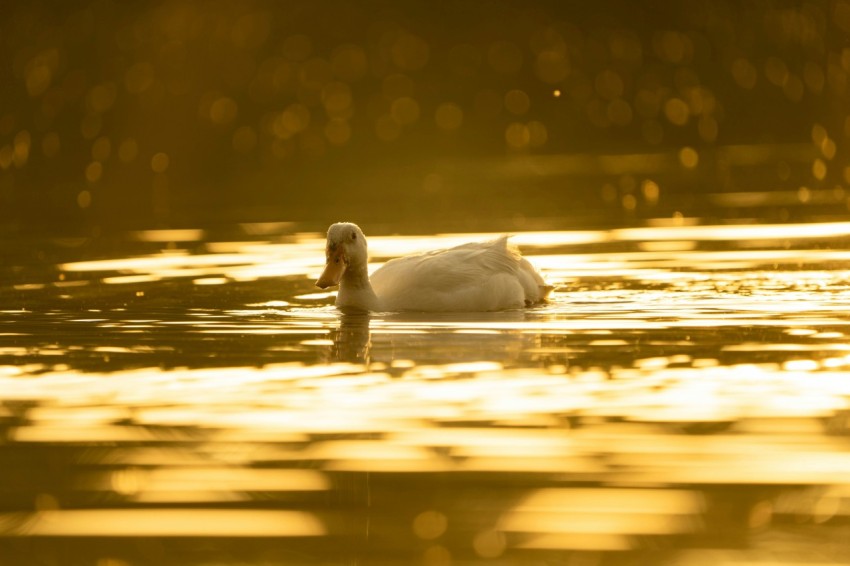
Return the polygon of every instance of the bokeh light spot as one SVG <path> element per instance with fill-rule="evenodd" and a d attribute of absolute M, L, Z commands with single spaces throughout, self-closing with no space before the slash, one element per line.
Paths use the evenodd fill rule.
<path fill-rule="evenodd" d="M 351 127 L 348 120 L 340 118 L 333 118 L 326 123 L 324 131 L 325 136 L 330 143 L 338 146 L 345 145 L 351 139 Z"/>
<path fill-rule="evenodd" d="M 151 161 L 151 169 L 156 173 L 161 173 L 165 172 L 168 168 L 170 164 L 170 158 L 166 153 L 162 152 L 158 152 L 152 156 Z"/>
<path fill-rule="evenodd" d="M 820 181 L 824 180 L 827 174 L 827 167 L 825 162 L 822 159 L 818 158 L 814 160 L 812 167 L 812 173 L 815 178 Z"/>
<path fill-rule="evenodd" d="M 257 12 L 243 15 L 237 19 L 231 31 L 231 40 L 235 47 L 242 49 L 256 49 L 263 45 L 270 35 L 271 27 L 271 14 L 264 12 Z"/>
<path fill-rule="evenodd" d="M 92 196 L 91 192 L 87 190 L 83 190 L 78 193 L 76 199 L 77 204 L 80 209 L 86 209 L 90 207 L 92 200 Z"/>
<path fill-rule="evenodd" d="M 419 105 L 413 98 L 407 97 L 402 97 L 393 101 L 391 106 L 390 113 L 394 121 L 401 126 L 409 125 L 415 123 L 419 118 L 420 112 Z"/>
<path fill-rule="evenodd" d="M 236 117 L 238 113 L 238 107 L 236 102 L 230 97 L 223 96 L 216 99 L 210 106 L 210 120 L 214 123 L 220 125 L 225 125 L 231 123 Z"/>
<path fill-rule="evenodd" d="M 693 54 L 693 45 L 690 37 L 683 33 L 675 31 L 658 32 L 653 38 L 653 47 L 657 56 L 663 60 L 672 63 L 680 63 L 685 62 L 691 59 Z"/>
<path fill-rule="evenodd" d="M 330 82 L 323 87 L 322 92 L 322 102 L 325 108 L 327 114 L 331 117 L 350 117 L 352 113 L 352 100 L 351 89 L 346 83 L 338 82 Z"/>
<path fill-rule="evenodd" d="M 841 0 L 833 3 L 832 14 L 834 23 L 846 33 L 850 33 L 850 2 L 845 0 Z"/>
<path fill-rule="evenodd" d="M 391 55 L 394 63 L 397 67 L 408 70 L 418 70 L 422 68 L 427 64 L 429 57 L 429 47 L 425 40 L 412 34 L 406 33 L 401 33 L 391 47 Z"/>
<path fill-rule="evenodd" d="M 6 170 L 12 166 L 14 153 L 12 146 L 8 145 L 3 145 L 5 146 L 0 147 L 0 169 Z"/>
<path fill-rule="evenodd" d="M 90 183 L 94 183 L 100 180 L 103 172 L 103 167 L 101 163 L 97 161 L 95 161 L 88 164 L 85 169 L 85 176 L 86 180 Z"/>
<path fill-rule="evenodd" d="M 267 61 L 270 85 L 275 92 L 279 93 L 283 91 L 291 85 L 294 76 L 293 63 L 285 60 L 275 58 Z"/>
<path fill-rule="evenodd" d="M 518 122 L 513 122 L 506 127 L 505 136 L 506 142 L 510 148 L 519 150 L 525 148 L 530 144 L 531 138 L 531 134 L 529 128 L 525 124 Z"/>
<path fill-rule="evenodd" d="M 826 159 L 830 160 L 834 158 L 837 151 L 837 146 L 833 139 L 827 138 L 822 144 L 820 148 L 823 154 Z"/>
<path fill-rule="evenodd" d="M 16 168 L 23 168 L 29 160 L 31 144 L 31 134 L 25 130 L 18 133 L 15 137 L 13 144 L 12 161 Z"/>
<path fill-rule="evenodd" d="M 368 59 L 366 53 L 362 47 L 354 44 L 345 44 L 336 47 L 331 56 L 331 69 L 334 76 L 344 81 L 352 82 L 362 78 L 368 73 Z"/>
<path fill-rule="evenodd" d="M 104 162 L 110 157 L 112 146 L 110 139 L 105 136 L 100 136 L 93 144 L 91 154 L 93 159 L 97 161 Z"/>
<path fill-rule="evenodd" d="M 309 108 L 299 103 L 291 105 L 279 115 L 273 124 L 273 133 L 279 138 L 286 139 L 294 135 L 307 129 L 311 120 L 311 114 Z"/>
<path fill-rule="evenodd" d="M 642 181 L 641 188 L 641 192 L 645 201 L 650 204 L 655 204 L 658 202 L 660 194 L 660 187 L 655 181 L 649 179 Z"/>
<path fill-rule="evenodd" d="M 25 81 L 28 94 L 32 97 L 37 97 L 42 95 L 50 86 L 53 74 L 51 68 L 40 58 L 36 58 L 27 65 Z"/>
<path fill-rule="evenodd" d="M 697 152 L 694 148 L 690 147 L 683 147 L 678 153 L 678 159 L 682 166 L 689 169 L 695 168 L 699 162 L 699 156 Z"/>
<path fill-rule="evenodd" d="M 473 547 L 477 555 L 483 558 L 498 558 L 505 552 L 507 545 L 505 536 L 502 532 L 494 530 L 487 530 L 476 533 L 473 539 Z"/>
<path fill-rule="evenodd" d="M 421 562 L 423 566 L 451 566 L 453 562 L 451 553 L 447 548 L 441 545 L 434 545 L 427 548 L 423 554 Z"/>
<path fill-rule="evenodd" d="M 91 111 L 97 113 L 101 113 L 105 112 L 111 108 L 116 100 L 117 90 L 114 83 L 108 82 L 97 85 L 88 92 L 87 100 L 88 106 Z"/>
<path fill-rule="evenodd" d="M 789 71 L 785 61 L 777 57 L 771 56 L 765 61 L 764 72 L 769 82 L 776 86 L 781 86 L 785 84 L 789 76 Z"/>
<path fill-rule="evenodd" d="M 134 94 L 139 94 L 149 89 L 153 83 L 154 79 L 154 68 L 149 62 L 142 62 L 133 65 L 125 72 L 124 77 L 125 87 L 128 92 Z"/>
<path fill-rule="evenodd" d="M 746 58 L 738 58 L 732 63 L 731 72 L 734 80 L 742 89 L 751 90 L 757 85 L 758 73 L 755 67 Z"/>
<path fill-rule="evenodd" d="M 419 538 L 425 540 L 432 540 L 438 538 L 446 532 L 448 524 L 447 518 L 444 514 L 437 511 L 429 510 L 418 514 L 414 519 L 412 527 L 415 535 Z"/>
<path fill-rule="evenodd" d="M 548 49 L 538 53 L 535 63 L 535 70 L 538 77 L 541 81 L 551 84 L 562 82 L 570 75 L 570 64 L 565 52 L 560 50 Z"/>
<path fill-rule="evenodd" d="M 463 110 L 455 103 L 446 102 L 439 105 L 435 112 L 435 120 L 437 125 L 440 129 L 448 131 L 457 130 L 463 124 Z"/>
<path fill-rule="evenodd" d="M 678 98 L 669 98 L 664 105 L 664 113 L 669 122 L 677 126 L 683 126 L 688 123 L 690 116 L 690 110 L 687 104 L 682 100 Z"/>

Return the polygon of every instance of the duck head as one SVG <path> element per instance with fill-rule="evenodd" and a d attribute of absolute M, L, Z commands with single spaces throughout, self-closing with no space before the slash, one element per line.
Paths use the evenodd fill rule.
<path fill-rule="evenodd" d="M 323 289 L 334 285 L 338 285 L 346 271 L 353 267 L 362 269 L 366 267 L 368 256 L 366 240 L 360 228 L 352 223 L 337 223 L 330 226 L 327 236 L 326 251 L 326 265 L 322 273 L 316 282 L 316 286 Z"/>

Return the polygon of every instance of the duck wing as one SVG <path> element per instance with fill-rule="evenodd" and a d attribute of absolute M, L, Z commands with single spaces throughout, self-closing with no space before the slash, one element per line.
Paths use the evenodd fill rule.
<path fill-rule="evenodd" d="M 523 307 L 528 301 L 528 292 L 533 291 L 532 302 L 540 301 L 539 283 L 546 285 L 530 264 L 520 256 L 518 251 L 507 243 L 507 235 L 491 241 L 472 243 L 391 260 L 373 274 L 371 280 L 374 289 L 387 309 L 395 310 L 456 311 L 496 310 Z"/>

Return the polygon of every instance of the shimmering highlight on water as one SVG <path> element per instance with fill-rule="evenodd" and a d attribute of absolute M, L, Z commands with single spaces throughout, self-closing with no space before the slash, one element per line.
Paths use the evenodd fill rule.
<path fill-rule="evenodd" d="M 515 241 L 555 287 L 551 303 L 534 309 L 494 313 L 341 315 L 332 306 L 334 293 L 316 293 L 312 283 L 324 260 L 322 235 L 308 232 L 208 243 L 198 231 L 135 233 L 140 252 L 127 257 L 69 258 L 47 271 L 26 271 L 6 288 L 12 300 L 0 315 L 0 421 L 10 463 L 0 474 L 9 491 L 1 497 L 0 546 L 13 555 L 18 540 L 204 539 L 211 545 L 233 545 L 244 539 L 278 539 L 309 562 L 347 563 L 355 557 L 403 562 L 459 556 L 517 564 L 559 553 L 593 553 L 611 560 L 657 559 L 662 548 L 673 564 L 701 564 L 708 544 L 728 549 L 722 563 L 740 563 L 739 542 L 747 539 L 758 556 L 765 531 L 804 552 L 820 537 L 843 541 L 850 498 L 850 456 L 846 450 L 850 405 L 848 223 L 750 227 L 741 241 L 741 227 L 689 226 L 582 232 L 516 233 Z M 370 238 L 374 268 L 396 255 L 493 235 Z M 45 466 L 53 475 L 20 478 Z"/>

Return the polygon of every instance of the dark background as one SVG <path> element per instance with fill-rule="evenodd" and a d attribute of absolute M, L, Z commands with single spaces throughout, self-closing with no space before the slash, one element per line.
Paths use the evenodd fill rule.
<path fill-rule="evenodd" d="M 561 2 L 290 1 L 42 2 L 4 2 L 0 31 L 0 222 L 5 233 L 29 231 L 93 234 L 138 227 L 182 227 L 248 221 L 385 222 L 426 229 L 435 222 L 466 227 L 507 221 L 508 228 L 620 225 L 667 217 L 742 222 L 833 220 L 846 215 L 850 181 L 846 146 L 850 132 L 850 2 L 843 0 L 805 2 L 714 0 Z"/>

